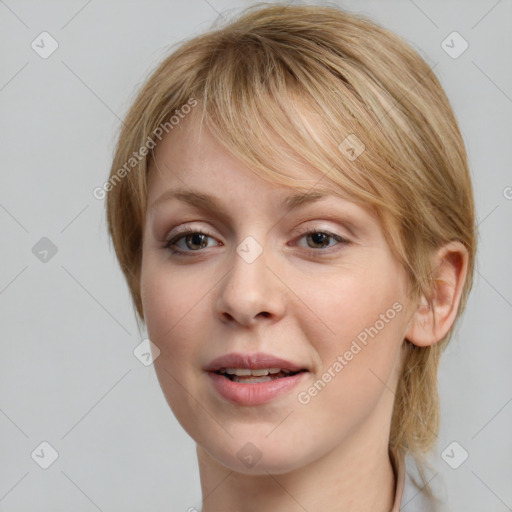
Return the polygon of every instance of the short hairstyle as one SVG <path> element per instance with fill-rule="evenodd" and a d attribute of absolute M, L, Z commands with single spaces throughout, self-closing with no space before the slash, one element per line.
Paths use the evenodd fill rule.
<path fill-rule="evenodd" d="M 432 69 L 404 40 L 365 17 L 327 6 L 258 5 L 250 7 L 228 23 L 183 43 L 159 65 L 140 90 L 124 121 L 113 160 L 106 202 L 108 228 L 138 316 L 144 320 L 140 289 L 143 226 L 147 207 L 147 174 L 156 142 L 193 108 L 201 114 L 201 121 L 227 150 L 266 180 L 298 189 L 304 188 L 283 173 L 283 162 L 302 162 L 319 171 L 319 177 L 328 176 L 333 190 L 375 210 L 392 250 L 407 271 L 411 298 L 427 297 L 429 304 L 432 293 L 432 252 L 449 241 L 458 240 L 468 249 L 468 269 L 457 316 L 464 310 L 473 279 L 476 242 L 473 194 L 465 146 L 450 103 Z M 437 374 L 440 356 L 451 337 L 456 322 L 440 343 L 420 348 L 405 339 L 403 366 L 396 393 L 388 450 L 394 462 L 402 452 L 412 454 L 418 462 L 434 444 L 439 429 L 439 404 Z"/>

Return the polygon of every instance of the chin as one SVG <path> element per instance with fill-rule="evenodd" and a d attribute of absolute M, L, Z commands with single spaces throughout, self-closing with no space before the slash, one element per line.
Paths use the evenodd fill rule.
<path fill-rule="evenodd" d="M 304 443 L 286 442 L 282 437 L 271 440 L 263 436 L 251 435 L 246 435 L 236 435 L 230 441 L 219 446 L 218 442 L 214 442 L 210 445 L 199 443 L 202 448 L 217 462 L 232 471 L 243 474 L 252 475 L 283 474 L 293 471 L 306 465 L 318 457 L 318 453 L 311 447 L 310 451 Z M 296 447 L 301 446 L 300 453 Z"/>

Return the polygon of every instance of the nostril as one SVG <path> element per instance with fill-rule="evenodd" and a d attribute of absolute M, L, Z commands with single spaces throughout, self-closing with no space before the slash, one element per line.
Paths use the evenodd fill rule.
<path fill-rule="evenodd" d="M 240 315 L 240 321 L 241 323 L 244 319 L 247 323 L 252 322 L 254 322 L 257 318 L 261 316 L 265 318 L 270 318 L 272 314 L 266 311 L 263 311 L 259 313 L 254 318 L 249 315 L 245 318 L 245 315 Z M 237 320 L 237 316 L 233 315 L 226 311 L 223 311 L 221 317 L 222 315 L 222 320 L 225 322 L 233 322 Z"/>

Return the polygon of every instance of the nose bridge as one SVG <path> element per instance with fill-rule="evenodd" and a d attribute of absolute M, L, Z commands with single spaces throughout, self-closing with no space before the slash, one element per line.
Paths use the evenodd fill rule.
<path fill-rule="evenodd" d="M 269 249 L 264 247 L 254 236 L 248 236 L 236 247 L 231 260 L 231 268 L 225 277 L 220 289 L 217 304 L 219 316 L 225 321 L 229 319 L 247 325 L 251 324 L 261 318 L 279 318 L 284 312 L 285 302 L 283 286 L 271 270 L 267 266 Z"/>

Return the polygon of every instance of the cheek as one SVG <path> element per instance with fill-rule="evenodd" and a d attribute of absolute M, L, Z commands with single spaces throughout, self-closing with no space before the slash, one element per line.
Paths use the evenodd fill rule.
<path fill-rule="evenodd" d="M 394 339 L 398 336 L 401 328 L 402 315 L 397 311 L 405 299 L 401 283 L 401 276 L 388 272 L 384 278 L 380 268 L 368 267 L 340 271 L 338 275 L 316 277 L 312 279 L 296 279 L 294 288 L 298 297 L 304 298 L 302 301 L 296 301 L 296 305 L 303 311 L 295 317 L 301 322 L 300 328 L 318 351 L 324 354 L 339 353 L 349 347 L 352 340 L 359 338 L 364 343 L 365 336 L 370 339 L 369 331 L 375 335 L 375 325 L 380 337 Z"/>
<path fill-rule="evenodd" d="M 160 349 L 160 356 L 154 360 L 155 371 L 166 400 L 178 421 L 189 432 L 194 427 L 189 423 L 190 418 L 201 417 L 201 412 L 196 402 L 189 400 L 189 392 L 193 397 L 198 394 L 195 389 L 196 383 L 194 379 L 197 369 L 193 365 L 201 348 L 194 340 L 203 340 L 207 331 L 201 324 L 201 320 L 207 319 L 205 308 L 206 301 L 205 290 L 191 282 L 190 276 L 186 279 L 178 273 L 171 273 L 149 269 L 145 269 L 142 274 L 141 285 L 141 294 L 149 339 Z"/>
<path fill-rule="evenodd" d="M 183 274 L 162 272 L 148 268 L 143 271 L 141 281 L 141 295 L 149 339 L 160 349 L 160 355 L 155 362 L 155 367 L 161 378 L 164 368 L 171 374 L 182 379 L 186 374 L 187 364 L 191 364 L 194 354 L 199 348 L 194 345 L 194 339 L 201 339 L 201 336 L 194 336 L 201 327 L 200 320 L 206 318 L 204 294 L 204 287 L 195 285 L 194 280 L 184 279 Z M 173 384 L 172 379 L 165 386 Z"/>
<path fill-rule="evenodd" d="M 380 271 L 372 271 L 372 267 L 367 267 L 368 271 L 340 273 L 335 279 L 323 279 L 303 283 L 298 289 L 302 297 L 307 297 L 301 314 L 295 315 L 301 322 L 300 329 L 318 354 L 318 371 L 315 377 L 316 387 L 302 390 L 311 398 L 312 411 L 321 416 L 333 415 L 337 418 L 356 418 L 371 410 L 386 388 L 385 383 L 389 382 L 399 354 L 405 322 L 405 311 L 401 275 L 388 273 L 383 277 Z"/>
<path fill-rule="evenodd" d="M 161 268 L 148 262 L 147 266 L 143 268 L 141 279 L 141 297 L 148 330 L 155 338 L 161 342 L 173 337 L 178 332 L 183 329 L 186 324 L 189 328 L 195 323 L 189 319 L 197 314 L 197 310 L 201 308 L 201 301 L 204 297 L 205 289 L 203 283 L 191 278 L 189 273 L 179 272 Z"/>

